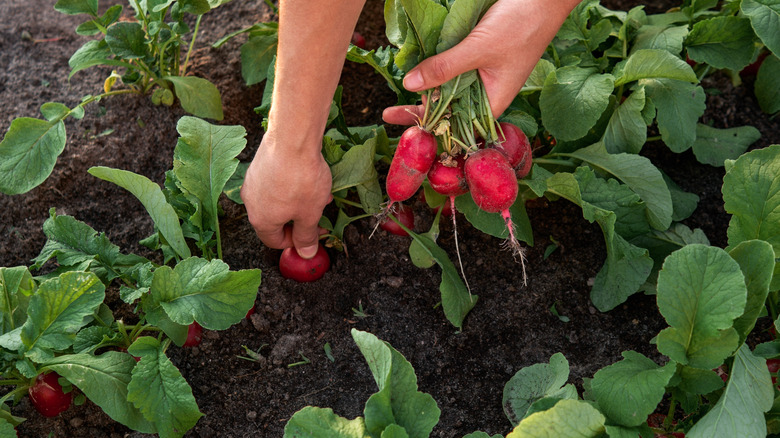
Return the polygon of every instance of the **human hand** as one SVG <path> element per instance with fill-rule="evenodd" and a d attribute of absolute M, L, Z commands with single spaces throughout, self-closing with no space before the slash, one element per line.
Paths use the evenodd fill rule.
<path fill-rule="evenodd" d="M 498 0 L 485 14 L 474 29 L 460 43 L 448 50 L 424 60 L 405 75 L 404 86 L 409 91 L 422 91 L 436 87 L 468 71 L 477 70 L 484 84 L 494 117 L 500 116 L 516 96 L 572 8 L 577 4 L 579 0 L 566 0 L 551 2 L 543 0 Z M 407 125 L 413 124 L 422 113 L 421 108 L 416 106 L 397 106 L 388 108 L 384 111 L 383 118 L 387 123 Z"/>
<path fill-rule="evenodd" d="M 332 179 L 330 169 L 320 153 L 307 156 L 288 152 L 295 148 L 288 148 L 279 141 L 273 132 L 268 132 L 264 137 L 258 150 L 247 171 L 241 193 L 241 197 L 245 204 L 249 220 L 261 241 L 269 247 L 280 249 L 294 246 L 301 257 L 309 259 L 314 256 L 318 248 L 318 240 L 321 230 L 318 224 L 324 208 L 332 198 L 331 191 Z M 292 226 L 285 226 L 292 221 Z"/>

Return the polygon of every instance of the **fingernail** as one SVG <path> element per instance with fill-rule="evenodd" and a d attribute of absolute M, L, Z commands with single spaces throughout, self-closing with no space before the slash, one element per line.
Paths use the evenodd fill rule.
<path fill-rule="evenodd" d="M 407 74 L 404 78 L 403 82 L 404 86 L 407 90 L 413 91 L 422 88 L 423 84 L 423 79 L 421 73 L 417 70 L 413 70 Z"/>
<path fill-rule="evenodd" d="M 307 259 L 311 259 L 316 253 L 318 249 L 318 245 L 315 245 L 311 246 L 305 247 L 298 249 L 298 254 L 303 258 Z"/>

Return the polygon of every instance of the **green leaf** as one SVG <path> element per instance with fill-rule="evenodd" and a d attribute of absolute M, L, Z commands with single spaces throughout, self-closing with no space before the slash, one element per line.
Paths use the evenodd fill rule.
<path fill-rule="evenodd" d="M 246 146 L 246 130 L 240 126 L 218 126 L 193 117 L 185 116 L 179 120 L 177 127 L 180 137 L 174 150 L 173 171 L 178 179 L 178 185 L 187 193 L 194 196 L 199 203 L 196 223 L 204 230 L 218 230 L 218 201 L 224 187 L 237 168 L 239 161 L 235 158 Z"/>
<path fill-rule="evenodd" d="M 418 94 L 407 91 L 403 86 L 403 77 L 404 73 L 395 63 L 395 57 L 398 52 L 398 50 L 389 46 L 367 51 L 352 45 L 347 52 L 347 60 L 359 63 L 365 63 L 373 67 L 375 71 L 385 79 L 388 85 L 396 94 L 399 105 L 408 104 L 414 104 L 419 98 Z"/>
<path fill-rule="evenodd" d="M 459 212 L 463 213 L 467 220 L 475 227 L 484 233 L 491 235 L 498 238 L 505 239 L 509 237 L 509 232 L 505 221 L 502 217 L 500 213 L 488 213 L 480 209 L 473 200 L 471 194 L 466 194 L 456 197 L 456 207 Z M 518 196 L 514 203 L 509 209 L 512 219 L 516 238 L 533 246 L 533 235 L 530 222 L 525 207 L 525 200 Z"/>
<path fill-rule="evenodd" d="M 169 244 L 182 259 L 191 256 L 189 248 L 185 242 L 178 216 L 166 199 L 160 187 L 146 177 L 128 171 L 103 167 L 92 167 L 87 171 L 92 175 L 120 186 L 134 195 L 143 205 L 153 220 L 156 226 Z"/>
<path fill-rule="evenodd" d="M 142 24 L 137 22 L 118 22 L 108 27 L 105 40 L 112 53 L 117 56 L 126 60 L 133 59 L 141 59 L 147 56 L 148 50 L 145 33 Z"/>
<path fill-rule="evenodd" d="M 342 417 L 337 416 L 330 408 L 321 408 L 308 406 L 295 413 L 285 425 L 284 434 L 284 438 L 366 438 L 371 436 L 366 430 L 363 418 L 359 417 L 352 420 L 348 420 Z"/>
<path fill-rule="evenodd" d="M 780 4 L 775 0 L 743 0 L 740 6 L 741 10 L 750 20 L 750 22 L 756 34 L 767 47 L 776 55 L 780 55 L 780 35 L 777 31 L 780 27 Z"/>
<path fill-rule="evenodd" d="M 339 162 L 331 166 L 332 180 L 332 187 L 331 191 L 335 193 L 345 189 L 367 183 L 378 178 L 378 174 L 374 165 L 374 156 L 376 152 L 377 141 L 377 137 L 374 136 L 361 145 L 354 145 L 344 154 Z"/>
<path fill-rule="evenodd" d="M 609 97 L 614 89 L 614 76 L 607 74 L 601 74 L 595 69 L 567 66 L 559 69 L 553 74 L 547 76 L 540 97 L 540 104 L 542 122 L 546 129 L 556 138 L 560 140 L 575 140 L 586 135 L 596 123 L 609 104 Z"/>
<path fill-rule="evenodd" d="M 713 370 L 704 370 L 680 365 L 677 376 L 673 378 L 673 382 L 679 378 L 679 382 L 675 386 L 681 390 L 693 395 L 706 395 L 723 388 L 724 382 L 720 376 Z"/>
<path fill-rule="evenodd" d="M 520 369 L 506 384 L 503 391 L 502 405 L 505 414 L 513 426 L 517 426 L 526 415 L 529 409 L 534 402 L 546 397 L 551 397 L 563 399 L 577 399 L 577 390 L 572 384 L 566 384 L 569 377 L 569 365 L 562 353 L 555 353 L 550 359 L 549 364 L 539 363 Z"/>
<path fill-rule="evenodd" d="M 766 421 L 763 413 L 769 411 L 773 404 L 774 392 L 769 373 L 764 359 L 754 356 L 747 346 L 743 344 L 735 356 L 726 388 L 714 407 L 685 434 L 687 438 L 732 438 L 737 436 L 748 437 L 760 437 L 767 436 Z"/>
<path fill-rule="evenodd" d="M 557 173 L 547 180 L 548 191 L 556 195 L 561 196 L 582 207 L 583 211 L 583 217 L 591 222 L 597 222 L 601 228 L 605 238 L 607 253 L 607 260 L 597 275 L 591 293 L 591 299 L 594 305 L 601 311 L 607 311 L 625 301 L 629 296 L 638 291 L 649 275 L 653 266 L 653 262 L 650 258 L 647 251 L 631 244 L 615 232 L 616 213 L 599 208 L 583 200 L 579 183 L 573 174 L 567 173 Z"/>
<path fill-rule="evenodd" d="M 14 425 L 5 418 L 0 418 L 0 438 L 17 438 L 18 434 L 14 427 Z"/>
<path fill-rule="evenodd" d="M 215 0 L 178 0 L 178 2 L 181 6 L 181 10 L 184 12 L 190 13 L 194 15 L 203 15 L 211 9 L 211 3 Z"/>
<path fill-rule="evenodd" d="M 390 425 L 395 424 L 404 428 L 410 438 L 427 438 L 439 420 L 440 411 L 434 399 L 428 394 L 417 391 L 417 379 L 413 367 L 399 352 L 372 334 L 352 329 L 351 333 L 359 349 L 366 359 L 380 391 L 371 396 L 367 402 L 364 411 L 366 431 L 373 436 L 377 436 Z"/>
<path fill-rule="evenodd" d="M 690 83 L 669 79 L 641 79 L 639 85 L 644 85 L 646 93 L 657 109 L 657 119 L 658 127 L 664 142 L 673 152 L 679 153 L 683 152 L 692 146 L 696 137 L 696 125 L 699 118 L 704 112 L 706 106 L 705 101 L 706 97 L 703 89 L 699 86 Z"/>
<path fill-rule="evenodd" d="M 403 59 L 408 57 L 408 61 L 401 66 L 402 70 L 406 71 L 424 59 L 437 54 L 436 49 L 442 27 L 448 12 L 446 8 L 437 1 L 433 0 L 399 0 L 408 19 L 407 24 L 409 28 L 406 39 L 396 59 Z"/>
<path fill-rule="evenodd" d="M 267 79 L 268 71 L 273 62 L 276 53 L 278 41 L 278 33 L 251 36 L 240 48 L 241 58 L 241 68 L 242 76 L 248 87 Z"/>
<path fill-rule="evenodd" d="M 23 325 L 27 318 L 27 310 L 30 299 L 30 297 L 37 288 L 27 267 L 23 266 L 16 267 L 0 267 L 0 335 L 11 331 Z"/>
<path fill-rule="evenodd" d="M 58 102 L 49 102 L 42 104 L 40 110 L 45 119 L 51 122 L 55 122 L 62 119 L 66 116 L 71 112 L 70 108 L 63 104 Z"/>
<path fill-rule="evenodd" d="M 46 363 L 46 368 L 56 372 L 66 379 L 84 393 L 88 399 L 97 405 L 114 420 L 141 433 L 156 433 L 156 427 L 144 419 L 141 413 L 128 402 L 128 385 L 131 379 L 131 370 L 136 366 L 136 362 L 130 355 L 114 351 L 110 351 L 95 357 L 90 354 L 77 354 L 61 356 Z"/>
<path fill-rule="evenodd" d="M 665 50 L 675 55 L 679 55 L 683 47 L 683 42 L 689 31 L 687 25 L 683 26 L 651 25 L 643 25 L 637 31 L 631 50 L 630 54 L 633 54 L 640 50 L 651 49 Z"/>
<path fill-rule="evenodd" d="M 746 281 L 747 291 L 747 300 L 744 313 L 734 321 L 734 327 L 740 335 L 740 343 L 744 342 L 748 335 L 754 328 L 756 321 L 764 307 L 768 295 L 773 273 L 775 260 L 775 252 L 769 243 L 759 240 L 743 241 L 729 251 L 729 255 L 739 264 Z"/>
<path fill-rule="evenodd" d="M 713 369 L 722 364 L 724 359 L 734 352 L 738 346 L 739 335 L 733 327 L 734 319 L 742 315 L 745 308 L 747 293 L 744 277 L 739 266 L 725 251 L 719 248 L 696 244 L 686 246 L 668 256 L 658 276 L 657 299 L 659 310 L 671 327 L 661 331 L 657 337 L 658 350 L 678 363 L 701 369 Z"/>
<path fill-rule="evenodd" d="M 763 62 L 758 72 L 757 78 L 754 84 L 754 90 L 760 106 L 765 113 L 774 114 L 780 111 L 780 58 L 773 55 L 767 57 Z"/>
<path fill-rule="evenodd" d="M 104 38 L 99 40 L 90 40 L 77 50 L 70 58 L 68 62 L 71 69 L 68 78 L 69 79 L 76 73 L 84 69 L 97 65 L 123 66 L 129 69 L 134 69 L 133 65 L 119 60 L 113 59 L 113 54 Z"/>
<path fill-rule="evenodd" d="M 441 30 L 438 43 L 436 47 L 436 53 L 441 53 L 453 47 L 462 41 L 474 28 L 480 19 L 497 0 L 476 0 L 474 1 L 456 1 L 452 3 L 444 21 Z"/>
<path fill-rule="evenodd" d="M 636 51 L 629 56 L 622 70 L 615 80 L 615 86 L 618 86 L 642 79 L 661 79 L 676 80 L 693 83 L 697 83 L 698 79 L 691 66 L 679 57 L 665 50 L 657 49 L 646 49 Z"/>
<path fill-rule="evenodd" d="M 569 154 L 564 154 L 584 161 L 594 168 L 608 173 L 614 176 L 630 187 L 646 203 L 646 215 L 649 222 L 652 227 L 659 230 L 665 230 L 670 226 L 673 210 L 671 195 L 661 173 L 647 158 L 631 154 L 608 154 L 603 143 L 597 143 L 589 147 L 581 149 Z"/>
<path fill-rule="evenodd" d="M 178 76 L 165 76 L 164 79 L 172 83 L 174 87 L 176 96 L 178 97 L 184 110 L 197 117 L 214 119 L 218 121 L 224 119 L 220 93 L 216 86 L 208 80 L 193 76 L 180 77 Z"/>
<path fill-rule="evenodd" d="M 596 177 L 595 173 L 589 168 L 584 166 L 575 170 L 575 177 L 579 183 L 582 200 L 601 209 L 614 212 L 616 217 L 615 226 L 615 231 L 624 238 L 629 239 L 650 232 L 650 227 L 645 215 L 645 204 L 641 201 L 639 196 L 627 186 L 613 178 L 605 179 Z"/>
<path fill-rule="evenodd" d="M 668 175 L 662 172 L 663 177 L 669 189 L 672 198 L 673 210 L 672 221 L 682 221 L 691 216 L 696 209 L 700 200 L 699 196 L 693 193 L 686 192 L 679 187 Z"/>
<path fill-rule="evenodd" d="M 693 145 L 693 152 L 699 162 L 722 168 L 726 160 L 732 160 L 736 159 L 744 153 L 748 147 L 761 137 L 760 131 L 752 126 L 744 126 L 727 129 L 721 129 L 715 128 L 702 124 L 697 124 L 696 135 L 696 139 Z"/>
<path fill-rule="evenodd" d="M 127 401 L 132 403 L 143 415 L 146 419 L 154 424 L 160 437 L 181 437 L 196 424 L 203 415 L 199 410 L 191 388 L 187 382 L 165 354 L 162 344 L 154 337 L 144 336 L 137 339 L 128 349 L 128 353 L 141 359 L 132 370 L 132 377 L 127 386 Z"/>
<path fill-rule="evenodd" d="M 608 152 L 614 154 L 623 152 L 637 154 L 640 152 L 647 139 L 647 128 L 642 113 L 646 101 L 644 88 L 638 87 L 632 94 L 628 96 L 624 102 L 620 104 L 611 116 L 602 140 Z"/>
<path fill-rule="evenodd" d="M 450 323 L 454 326 L 460 329 L 466 316 L 477 302 L 478 296 L 470 293 L 463 281 L 460 277 L 457 269 L 448 256 L 446 252 L 427 236 L 419 235 L 404 227 L 414 241 L 418 243 L 421 253 L 426 253 L 439 265 L 442 270 L 442 279 L 440 285 L 440 290 L 442 301 L 442 305 L 445 315 Z"/>
<path fill-rule="evenodd" d="M 192 257 L 179 262 L 173 269 L 167 266 L 163 266 L 155 271 L 151 289 L 152 298 L 159 303 L 171 320 L 178 324 L 188 325 L 195 321 L 199 322 L 204 328 L 214 330 L 223 330 L 241 321 L 254 303 L 261 280 L 260 270 L 255 269 L 236 271 L 230 271 L 228 265 L 219 259 L 208 260 Z"/>
<path fill-rule="evenodd" d="M 696 22 L 686 40 L 687 51 L 690 58 L 696 62 L 705 63 L 717 69 L 729 69 L 738 71 L 750 64 L 753 56 L 755 35 L 747 18 L 734 16 L 719 16 Z"/>
<path fill-rule="evenodd" d="M 709 245 L 710 243 L 703 231 L 699 229 L 692 230 L 684 224 L 678 223 L 674 223 L 669 229 L 664 231 L 654 230 L 647 235 L 632 239 L 632 243 L 641 247 L 649 250 L 651 257 L 655 260 L 656 264 L 660 266 L 667 256 L 678 249 L 691 244 L 697 244 Z"/>
<path fill-rule="evenodd" d="M 524 419 L 506 438 L 593 438 L 600 437 L 605 431 L 605 417 L 595 408 L 586 402 L 575 400 L 561 400 L 548 410 L 535 413 Z"/>
<path fill-rule="evenodd" d="M 26 351 L 26 356 L 35 361 L 45 360 L 52 352 L 65 350 L 72 345 L 75 335 L 85 323 L 85 319 L 98 309 L 105 296 L 105 287 L 95 274 L 82 272 L 68 272 L 41 284 L 38 291 L 30 300 L 27 312 L 29 317 L 22 327 L 20 335 Z"/>
<path fill-rule="evenodd" d="M 676 372 L 676 364 L 672 360 L 662 367 L 643 355 L 633 351 L 622 351 L 623 360 L 608 366 L 596 372 L 591 383 L 591 389 L 600 409 L 611 421 L 623 426 L 634 427 L 644 424 L 648 416 L 654 411 L 666 392 L 665 387 Z"/>
<path fill-rule="evenodd" d="M 66 142 L 65 126 L 61 119 L 51 122 L 33 118 L 22 117 L 13 120 L 8 130 L 0 144 L 0 192 L 10 195 L 25 193 L 41 184 L 51 173 L 58 157 L 64 149 Z"/>
<path fill-rule="evenodd" d="M 234 172 L 228 180 L 224 187 L 223 192 L 230 200 L 238 204 L 243 204 L 243 201 L 240 196 L 240 191 L 243 185 L 246 172 L 249 166 L 249 162 L 239 162 Z"/>
<path fill-rule="evenodd" d="M 548 76 L 556 70 L 555 65 L 551 62 L 542 58 L 537 63 L 533 70 L 526 81 L 522 91 L 528 90 L 533 91 L 541 90 Z"/>
<path fill-rule="evenodd" d="M 395 424 L 391 424 L 381 431 L 381 438 L 409 438 L 409 436 L 405 429 L 401 426 Z"/>
<path fill-rule="evenodd" d="M 33 269 L 40 269 L 43 264 L 53 257 L 57 257 L 58 264 L 62 266 L 73 266 L 88 262 L 95 261 L 108 267 L 112 267 L 120 254 L 119 247 L 111 243 L 104 232 L 99 234 L 90 226 L 67 215 L 57 215 L 53 207 L 50 211 L 50 217 L 44 222 L 43 231 L 48 240 L 38 256 L 34 260 Z"/>
<path fill-rule="evenodd" d="M 463 438 L 503 438 L 503 436 L 499 434 L 496 434 L 491 437 L 490 435 L 484 432 L 480 431 L 476 431 L 464 436 Z"/>
<path fill-rule="evenodd" d="M 54 5 L 54 9 L 62 13 L 70 15 L 85 14 L 96 16 L 98 11 L 98 0 L 60 0 Z"/>
<path fill-rule="evenodd" d="M 740 157 L 726 173 L 722 190 L 725 210 L 732 215 L 727 232 L 729 246 L 734 247 L 744 241 L 755 239 L 763 240 L 771 244 L 776 254 L 780 254 L 780 181 L 777 177 L 780 173 L 780 145 L 773 145 L 766 148 L 752 151 Z M 780 289 L 780 261 L 775 266 L 770 290 L 774 291 Z"/>

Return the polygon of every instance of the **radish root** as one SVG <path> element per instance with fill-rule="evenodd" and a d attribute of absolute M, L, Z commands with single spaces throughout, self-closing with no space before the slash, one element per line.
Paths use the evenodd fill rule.
<path fill-rule="evenodd" d="M 527 275 L 525 262 L 526 262 L 525 250 L 517 239 L 514 233 L 514 227 L 509 210 L 505 209 L 501 213 L 509 233 L 509 235 L 503 246 L 509 249 L 517 262 L 518 258 L 521 264 L 523 279 L 523 285 L 527 287 Z"/>

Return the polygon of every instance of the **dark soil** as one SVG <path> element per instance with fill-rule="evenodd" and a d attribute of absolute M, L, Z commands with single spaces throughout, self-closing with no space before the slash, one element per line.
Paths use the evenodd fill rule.
<path fill-rule="evenodd" d="M 599 313 L 589 302 L 589 283 L 606 259 L 600 228 L 584 220 L 579 208 L 564 201 L 535 203 L 529 210 L 536 244 L 528 250 L 529 279 L 523 287 L 519 267 L 498 241 L 459 221 L 459 238 L 468 280 L 480 299 L 460 332 L 451 326 L 438 306 L 440 271 L 417 269 L 408 258 L 409 239 L 380 232 L 368 239 L 374 223 L 365 220 L 347 228 L 348 257 L 332 250 L 333 267 L 319 283 L 301 284 L 281 278 L 276 265 L 280 252 L 260 245 L 241 207 L 223 198 L 226 215 L 222 221 L 224 260 L 234 269 L 259 268 L 264 272 L 254 317 L 224 332 L 207 332 L 199 348 L 171 350 L 171 357 L 192 387 L 204 416 L 186 436 L 201 437 L 281 436 L 287 418 L 307 404 L 330 408 L 343 417 L 361 416 L 364 403 L 377 387 L 349 332 L 354 328 L 371 332 L 403 353 L 416 369 L 421 390 L 432 394 L 442 411 L 435 437 L 459 437 L 476 430 L 505 434 L 511 428 L 501 409 L 503 384 L 518 370 L 562 351 L 572 367 L 569 381 L 581 387 L 583 378 L 620 359 L 621 351 L 632 349 L 662 361 L 650 340 L 666 325 L 658 313 L 653 296 L 636 295 L 610 313 Z M 28 265 L 46 242 L 40 227 L 53 207 L 102 231 L 124 251 L 160 259 L 137 242 L 153 233 L 152 221 L 132 194 L 86 174 L 89 167 L 99 165 L 131 170 L 162 184 L 176 141 L 176 121 L 185 113 L 178 107 L 155 107 L 148 98 L 118 96 L 90 106 L 83 121 L 67 120 L 68 144 L 53 173 L 39 188 L 15 197 L 0 195 L 0 266 Z M 38 107 L 51 100 L 74 106 L 83 95 L 97 93 L 111 69 L 91 68 L 67 81 L 69 56 L 86 41 L 72 31 L 81 20 L 53 11 L 54 0 L 5 0 L 0 5 L 0 131 L 5 132 L 15 117 L 39 117 Z M 263 1 L 235 0 L 205 16 L 191 72 L 214 82 L 222 92 L 226 124 L 241 124 L 248 130 L 248 148 L 239 158 L 249 161 L 262 137 L 261 120 L 252 110 L 261 101 L 262 85 L 246 87 L 241 79 L 238 47 L 246 37 L 240 37 L 215 50 L 209 44 L 230 32 L 272 17 Z M 699 208 L 686 224 L 703 229 L 714 245 L 725 246 L 728 220 L 719 191 L 724 170 L 699 164 L 690 152 L 674 156 L 662 144 L 649 144 L 644 153 L 687 190 L 701 196 Z M 752 124 L 764 134 L 754 148 L 780 142 L 779 126 L 760 111 L 748 83 L 735 88 L 725 76 L 706 79 L 704 87 L 720 91 L 709 95 L 704 120 L 722 128 Z M 89 402 L 48 420 L 38 416 L 24 398 L 12 412 L 29 419 L 18 427 L 23 437 L 107 437 L 140 436 L 110 419 Z M 347 64 L 343 73 L 344 103 L 350 126 L 381 123 L 381 109 L 396 102 L 393 94 L 368 65 Z M 369 0 L 358 27 L 371 48 L 384 44 L 381 0 Z M 418 200 L 418 231 L 426 230 L 433 217 Z M 454 255 L 451 225 L 443 224 L 440 244 Z M 242 361 L 242 344 L 264 355 L 259 362 Z M 560 249 L 543 261 L 543 253 L 554 238 Z M 335 361 L 329 361 L 322 347 L 329 342 Z M 553 306 L 571 321 L 563 322 L 549 310 Z M 291 367 L 304 354 L 312 363 Z M 625 9 L 633 5 L 609 3 L 608 7 Z M 101 10 L 121 1 L 101 1 Z M 357 316 L 353 310 L 362 306 L 367 316 Z"/>

